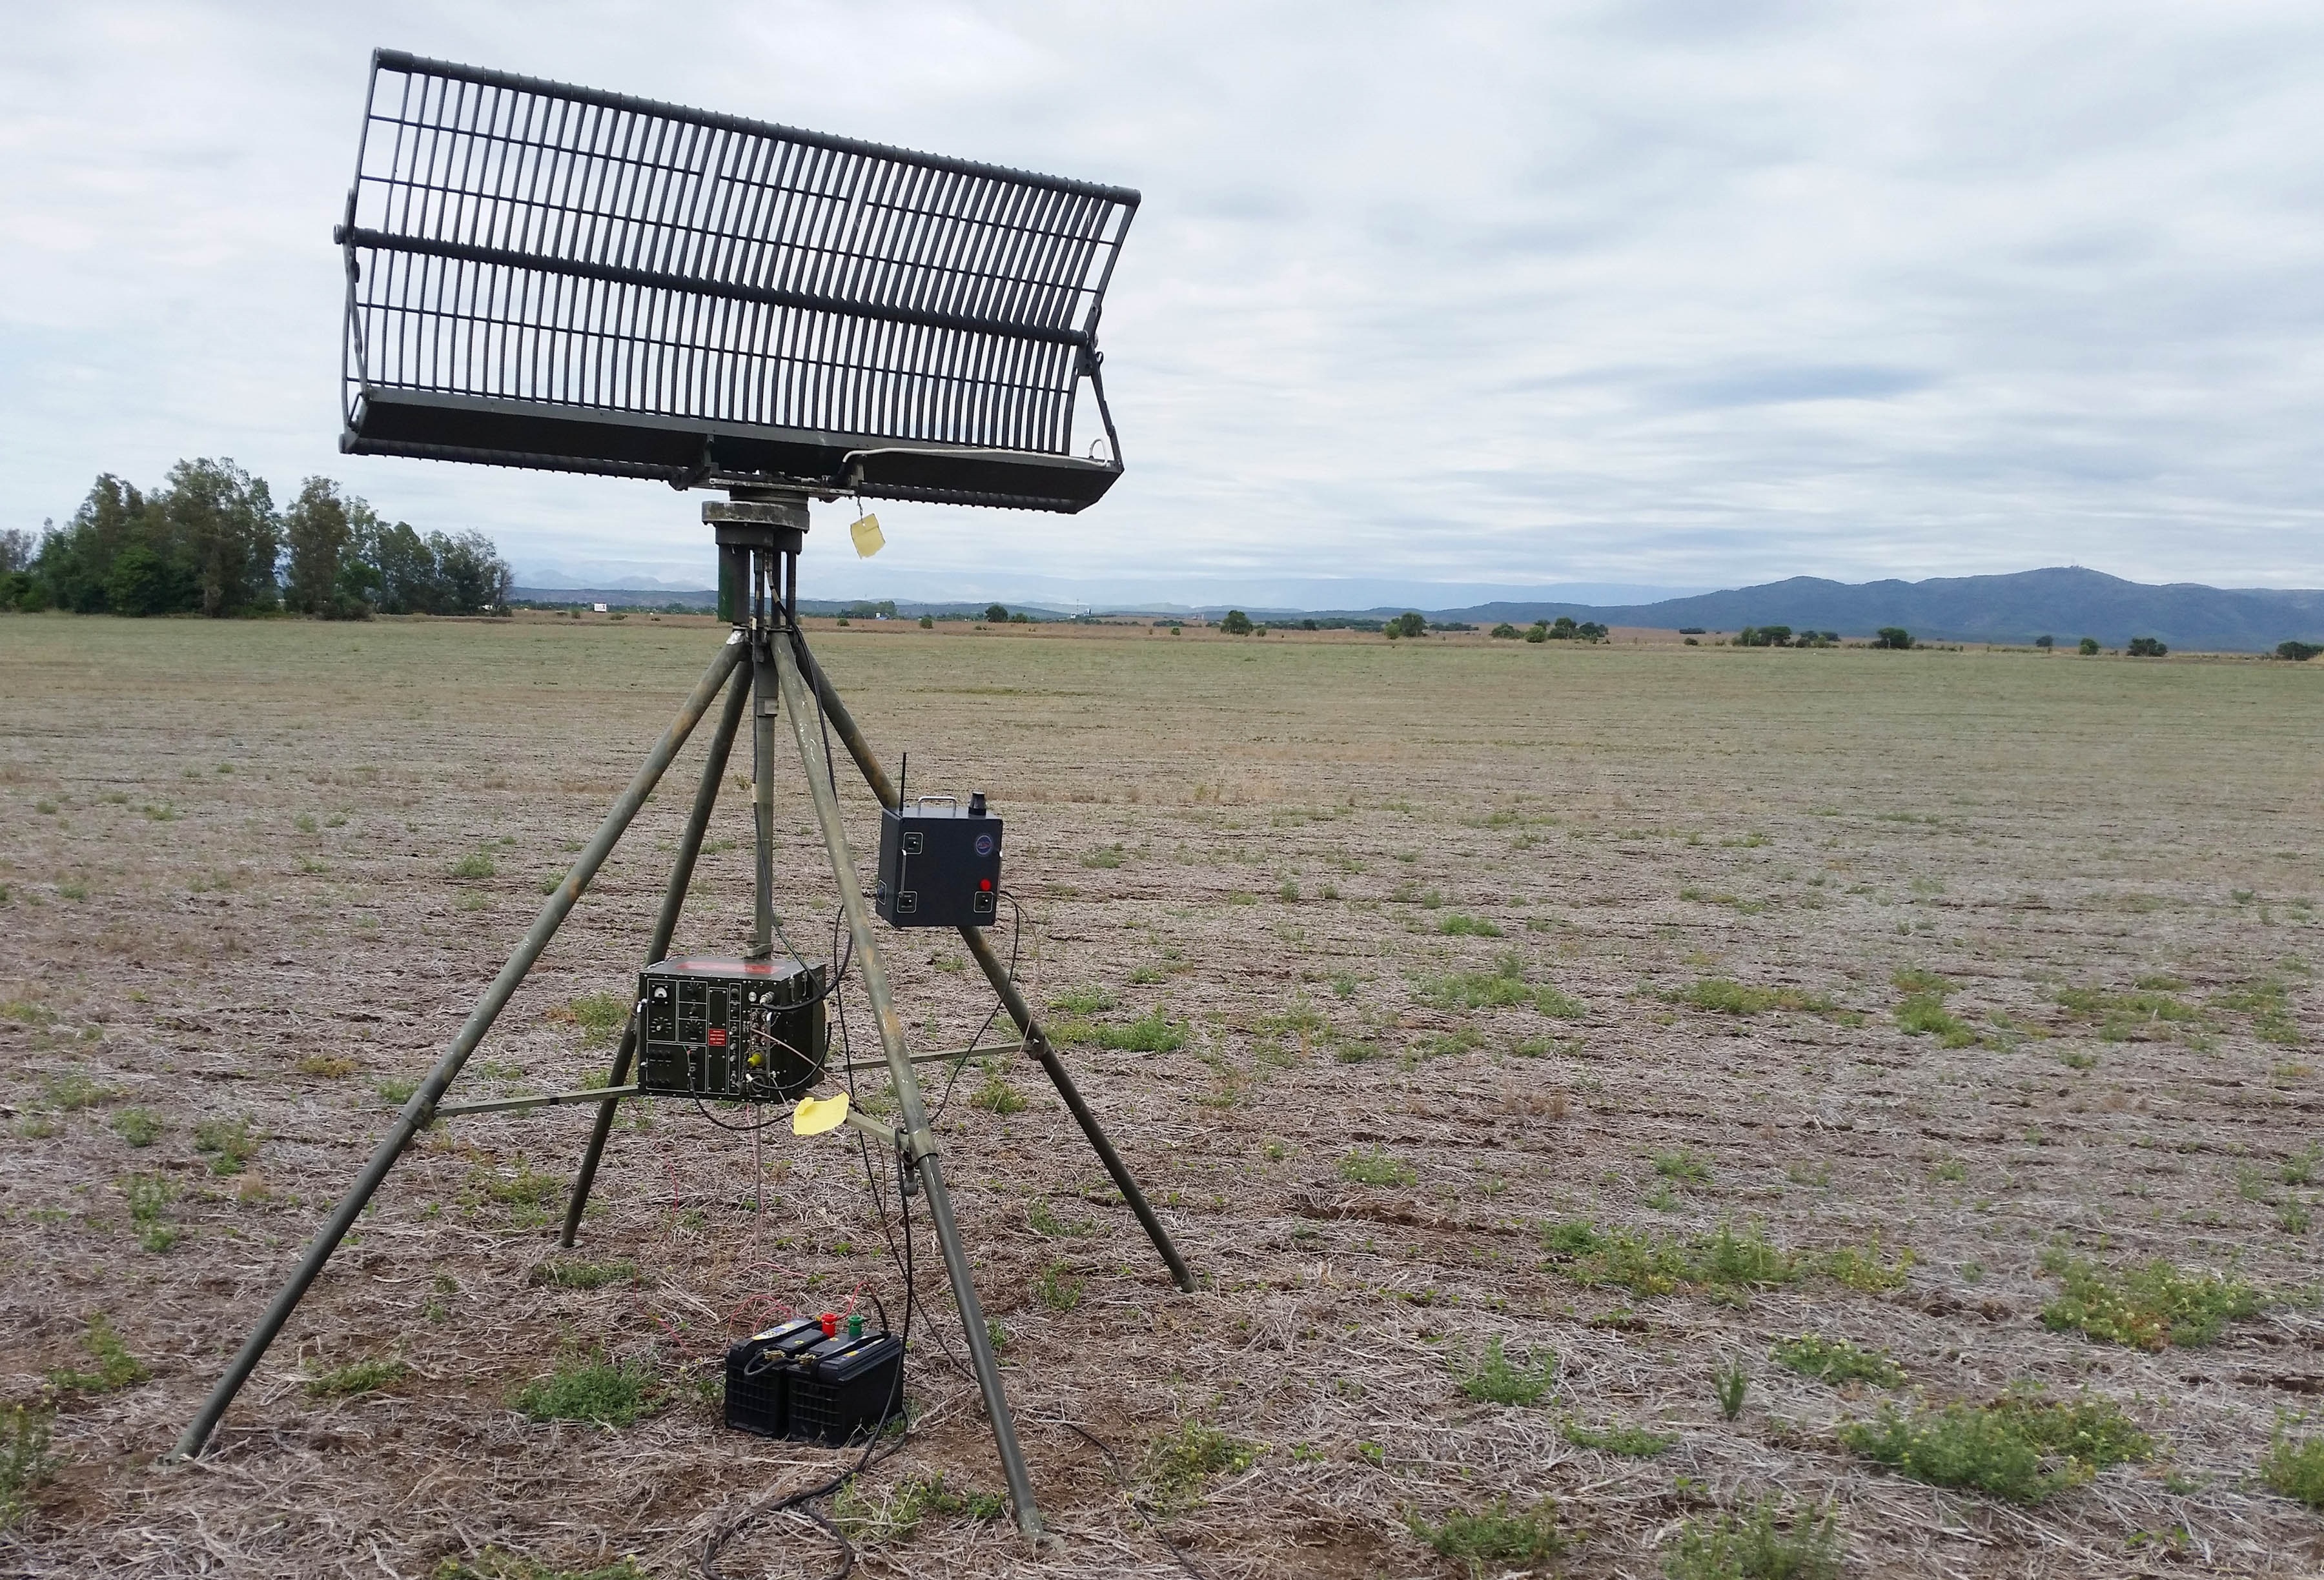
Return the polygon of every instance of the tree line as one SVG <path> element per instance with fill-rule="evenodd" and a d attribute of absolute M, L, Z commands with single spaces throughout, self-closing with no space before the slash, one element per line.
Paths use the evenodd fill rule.
<path fill-rule="evenodd" d="M 362 620 L 377 613 L 472 614 L 506 610 L 514 578 L 491 539 L 480 532 L 421 534 L 405 522 L 385 523 L 367 503 L 327 477 L 309 477 L 287 509 L 277 508 L 268 483 L 227 461 L 205 458 L 177 463 L 160 489 L 148 493 L 110 473 L 102 476 L 62 528 L 46 521 L 38 536 L 19 528 L 0 531 L 0 609 L 150 616 L 192 613 L 216 618 L 284 611 L 323 619 Z"/>

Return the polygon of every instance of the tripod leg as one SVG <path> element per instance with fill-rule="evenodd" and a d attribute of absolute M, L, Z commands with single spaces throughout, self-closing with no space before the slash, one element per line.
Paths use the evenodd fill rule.
<path fill-rule="evenodd" d="M 743 650 L 738 638 L 730 638 L 533 923 L 524 938 L 464 1024 L 452 1044 L 400 1112 L 394 1128 L 374 1151 L 364 1170 L 304 1254 L 175 1447 L 171 1457 L 195 1456 L 330 1256 L 411 1139 L 432 1117 L 435 1106 L 555 934 L 738 663 Z"/>
<path fill-rule="evenodd" d="M 790 644 L 779 636 L 770 645 L 785 705 L 806 772 L 822 835 L 831 859 L 844 911 L 900 1111 L 898 1140 L 917 1166 L 963 1323 L 971 1362 L 990 1419 L 1020 1532 L 1029 1541 L 1041 1536 L 1041 1521 L 960 1236 L 889 984 L 818 741 L 810 735 L 810 705 Z"/>
<path fill-rule="evenodd" d="M 1194 1291 L 1194 1277 L 1130 1172 L 1088 1107 L 1002 962 L 980 929 L 964 927 L 959 930 L 967 946 L 1022 1034 L 1028 1051 L 1052 1083 L 1184 1293 Z"/>
<path fill-rule="evenodd" d="M 1183 1291 L 1192 1292 L 1194 1286 L 1191 1272 L 1144 1195 L 1048 1042 L 1034 1015 L 980 929 L 962 928 L 963 938 L 1027 1042 L 1027 1047 L 1056 1089 Z M 897 806 L 897 792 L 835 691 L 801 640 L 798 645 L 802 662 L 812 678 L 819 703 L 875 795 L 888 808 Z"/>
<path fill-rule="evenodd" d="M 726 767 L 742 710 L 751 696 L 751 684 L 738 675 L 726 684 L 726 701 L 707 750 L 698 787 L 680 841 L 646 956 L 647 964 L 659 961 L 667 955 Z M 620 1100 L 609 1098 L 600 1105 L 571 1192 L 560 1237 L 560 1246 L 571 1250 Z M 626 1019 L 607 1085 L 617 1088 L 626 1081 L 636 1048 L 637 1027 L 634 1015 Z"/>

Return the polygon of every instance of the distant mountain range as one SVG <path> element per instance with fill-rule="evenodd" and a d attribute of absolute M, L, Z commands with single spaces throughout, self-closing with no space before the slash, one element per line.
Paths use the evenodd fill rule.
<path fill-rule="evenodd" d="M 2054 567 L 2008 574 L 1849 584 L 1810 576 L 1640 605 L 1606 607 L 1495 602 L 1441 614 L 1444 620 L 1524 624 L 1564 614 L 1613 625 L 1732 631 L 1742 627 L 1780 624 L 1867 637 L 1885 626 L 1904 627 L 1915 638 L 2024 644 L 2046 633 L 2067 644 L 2087 636 L 2117 648 L 2135 636 L 2154 636 L 2174 648 L 2259 652 L 2289 638 L 2314 641 L 2324 636 L 2324 590 L 2217 589 L 2194 583 L 2142 584 L 2080 567 Z"/>
<path fill-rule="evenodd" d="M 2154 636 L 2176 649 L 2262 652 L 2288 638 L 2324 643 L 2324 590 L 2220 589 L 2195 583 L 2143 584 L 2081 567 L 2054 567 L 2007 574 L 1850 584 L 1810 576 L 1636 605 L 1510 601 L 1418 611 L 1433 621 L 1526 624 L 1563 615 L 1618 626 L 1723 631 L 1775 624 L 1868 637 L 1884 626 L 1904 627 L 1919 639 L 2024 644 L 2046 633 L 2067 644 L 2087 636 L 2115 648 L 2137 636 Z M 517 600 L 558 603 L 604 602 L 613 607 L 715 606 L 710 591 L 517 589 Z M 1363 610 L 1245 609 L 1255 619 L 1272 620 L 1328 615 L 1375 619 L 1402 613 L 1405 606 L 1384 605 Z M 899 600 L 899 617 L 982 609 L 982 602 L 908 602 Z M 1097 613 L 1150 614 L 1179 612 L 1158 606 L 1091 611 Z M 835 613 L 849 602 L 801 602 L 809 613 Z M 1227 605 L 1193 611 L 1211 619 L 1225 613 Z"/>

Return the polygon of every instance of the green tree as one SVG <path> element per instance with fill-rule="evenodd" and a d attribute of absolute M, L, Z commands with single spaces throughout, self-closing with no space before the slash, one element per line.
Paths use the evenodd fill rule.
<path fill-rule="evenodd" d="M 1425 634 L 1427 629 L 1426 621 L 1418 612 L 1408 611 L 1387 623 L 1385 629 L 1391 638 L 1416 638 Z"/>
<path fill-rule="evenodd" d="M 175 571 L 177 558 L 167 540 L 167 530 L 137 489 L 110 473 L 100 475 L 65 528 L 44 533 L 33 570 L 54 604 L 78 612 L 97 612 L 109 608 L 107 591 L 116 556 L 132 543 L 144 543 Z"/>
<path fill-rule="evenodd" d="M 1914 646 L 1910 632 L 1904 628 L 1893 627 L 1885 627 L 1879 629 L 1872 644 L 1873 648 L 1898 650 L 1909 650 Z"/>
<path fill-rule="evenodd" d="M 505 611 L 513 580 L 510 566 L 498 556 L 492 540 L 480 532 L 472 530 L 456 537 L 431 532 L 427 542 L 436 565 L 439 605 L 429 612 L 466 614 Z"/>
<path fill-rule="evenodd" d="M 984 622 L 991 624 L 1004 624 L 1009 621 L 1010 612 L 1004 605 L 996 602 L 989 606 L 983 616 Z"/>
<path fill-rule="evenodd" d="M 2324 647 L 2294 639 L 2281 642 L 2274 650 L 2274 656 L 2280 659 L 2295 662 L 2306 662 L 2324 652 Z"/>
<path fill-rule="evenodd" d="M 2127 645 L 2126 651 L 2129 656 L 2159 657 L 2167 655 L 2168 649 L 2167 645 L 2153 637 L 2133 637 Z"/>
<path fill-rule="evenodd" d="M 105 606 L 117 614 L 137 615 L 167 614 L 179 606 L 184 596 L 184 578 L 172 574 L 169 564 L 144 544 L 134 543 L 113 556 L 113 566 L 105 577 Z"/>
<path fill-rule="evenodd" d="M 440 613 L 447 600 L 434 551 L 428 541 L 406 523 L 399 522 L 377 529 L 373 564 L 380 577 L 378 609 L 388 614 Z"/>
<path fill-rule="evenodd" d="M 2086 636 L 2079 641 L 2079 654 L 2086 657 L 2098 655 L 2100 650 L 2100 643 L 2094 638 Z"/>
<path fill-rule="evenodd" d="M 2054 636 L 2044 634 L 2034 638 L 2033 645 L 2039 649 L 2047 651 L 2054 648 L 2055 642 Z"/>
<path fill-rule="evenodd" d="M 1220 622 L 1221 629 L 1229 635 L 1239 636 L 1250 634 L 1253 629 L 1253 623 L 1245 612 L 1238 609 L 1231 609 Z"/>
<path fill-rule="evenodd" d="M 199 611 L 213 619 L 275 606 L 275 569 L 280 549 L 280 524 L 268 487 L 229 461 L 203 458 L 174 465 L 156 502 L 171 538 L 190 563 L 197 577 Z"/>
<path fill-rule="evenodd" d="M 282 521 L 288 561 L 283 596 L 287 609 L 318 618 L 351 618 L 357 612 L 343 605 L 341 577 L 357 551 L 351 510 L 362 502 L 344 500 L 335 481 L 315 475 L 307 479 Z"/>

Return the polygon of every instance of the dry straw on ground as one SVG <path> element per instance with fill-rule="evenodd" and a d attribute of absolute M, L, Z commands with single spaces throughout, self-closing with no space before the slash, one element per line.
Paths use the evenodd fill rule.
<path fill-rule="evenodd" d="M 927 790 L 984 790 L 1005 816 L 1036 995 L 1079 1026 L 1068 1057 L 1205 1282 L 1178 1297 L 1029 1065 L 991 1072 L 1034 1101 L 1014 1113 L 966 1071 L 941 1125 L 1038 1489 L 1063 1547 L 1033 1556 L 973 1502 L 1000 1482 L 926 1240 L 908 1440 L 841 1511 L 869 1574 L 1458 1574 L 1414 1529 L 1554 1499 L 1570 1574 L 1654 1575 L 1687 1525 L 1770 1496 L 1833 1508 L 1856 1573 L 1928 1575 L 2304 1575 L 2324 1559 L 2324 1521 L 2256 1479 L 2279 1419 L 2324 1400 L 2316 1245 L 2321 675 L 2267 663 L 1277 638 L 856 628 L 818 640 L 872 735 Z M 779 1309 L 902 1292 L 852 1152 L 834 1142 L 769 1144 L 761 1208 L 752 1145 L 666 1105 L 618 1129 L 576 1270 L 543 1229 L 582 1140 L 578 1114 L 447 1121 L 401 1168 L 196 1467 L 154 1466 L 412 1079 L 431 1061 L 718 639 L 706 622 L 134 623 L 53 617 L 0 620 L 0 1401 L 52 1409 L 59 1468 L 0 1544 L 0 1570 L 32 1575 L 556 1575 L 633 1559 L 653 1575 L 823 1575 L 837 1549 L 807 1519 L 745 1516 L 837 1456 L 721 1431 L 708 1380 L 724 1345 Z M 2030 1506 L 1910 1481 L 1847 1450 L 1837 1431 L 1887 1399 L 1983 1402 L 2027 1387 L 2117 1401 L 2160 1450 Z M 687 793 L 673 781 L 470 1068 L 478 1094 L 566 1088 L 603 1068 L 590 997 L 624 992 Z M 2203 1346 L 2142 1350 L 2045 1327 L 2062 1251 L 2113 1270 L 2158 1256 L 2250 1281 L 2266 1302 Z M 890 935 L 914 1040 L 957 1046 L 985 1012 L 955 942 Z M 536 1422 L 510 1406 L 528 1382 L 598 1357 L 649 1380 L 633 1425 Z M 747 811 L 724 808 L 682 944 L 732 951 L 747 917 Z M 787 919 L 825 937 L 830 902 L 801 787 L 780 790 Z M 1769 1358 L 1801 1334 L 1889 1352 L 1905 1387 L 1815 1382 Z M 1601 1248 L 1705 1241 L 1720 1232 L 1775 1283 L 1618 1267 Z M 1648 1459 L 1572 1440 L 1628 1425 L 1676 1439 Z M 1479 1372 L 1493 1340 L 1537 1396 L 1503 1404 Z M 104 1375 L 98 1316 L 150 1376 Z M 1730 1422 L 1712 1379 L 1739 1362 L 1748 1384 Z"/>

